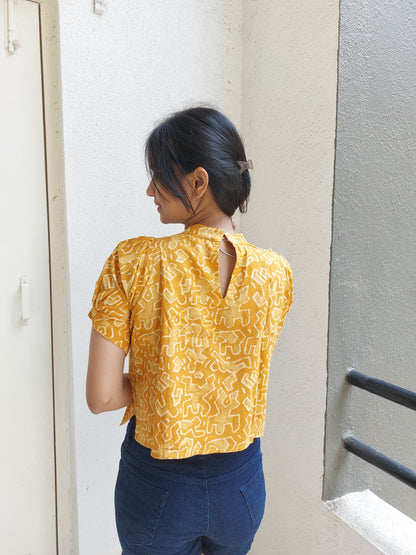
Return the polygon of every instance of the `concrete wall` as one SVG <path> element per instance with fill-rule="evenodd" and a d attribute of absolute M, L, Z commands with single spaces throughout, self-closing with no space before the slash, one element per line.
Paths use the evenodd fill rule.
<path fill-rule="evenodd" d="M 63 98 L 63 120 L 74 380 L 75 425 L 80 554 L 87 555 L 119 553 L 113 514 L 113 491 L 123 430 L 117 426 L 123 412 L 92 416 L 86 406 L 84 392 L 90 322 L 87 317 L 93 286 L 106 256 L 120 239 L 140 234 L 159 235 L 178 231 L 178 226 L 162 227 L 145 190 L 147 184 L 142 153 L 144 137 L 158 118 L 193 101 L 210 101 L 219 105 L 243 130 L 249 156 L 254 160 L 253 193 L 248 214 L 241 219 L 241 228 L 251 242 L 280 251 L 291 261 L 295 278 L 295 301 L 272 363 L 267 426 L 263 446 L 268 492 L 267 513 L 251 553 L 260 555 L 329 553 L 355 554 L 376 552 L 367 542 L 336 518 L 321 502 L 326 378 L 328 295 L 337 64 L 338 1 L 330 0 L 296 3 L 287 0 L 219 1 L 180 0 L 107 2 L 109 11 L 103 16 L 94 15 L 91 1 L 59 2 L 59 24 Z"/>
<path fill-rule="evenodd" d="M 408 389 L 416 390 L 415 366 L 416 352 L 414 325 L 416 318 L 416 265 L 415 218 L 416 208 L 415 181 L 416 73 L 414 63 L 416 55 L 416 6 L 412 0 L 354 1 L 341 1 L 340 49 L 337 133 L 329 345 L 329 385 L 325 496 L 331 498 L 368 488 L 412 518 L 416 518 L 414 492 L 407 486 L 341 449 L 341 435 L 349 430 L 360 439 L 412 469 L 416 469 L 414 442 L 415 412 L 345 384 L 344 375 L 350 367 Z"/>
<path fill-rule="evenodd" d="M 256 0 L 244 2 L 243 53 L 243 128 L 248 155 L 254 159 L 253 191 L 248 213 L 241 218 L 242 230 L 253 243 L 272 248 L 286 256 L 291 263 L 294 274 L 294 302 L 272 360 L 268 401 L 268 418 L 263 448 L 268 497 L 265 517 L 252 551 L 260 555 L 289 554 L 353 554 L 377 552 L 374 548 L 333 516 L 322 503 L 323 452 L 326 387 L 328 305 L 337 75 L 338 1 L 301 2 Z"/>

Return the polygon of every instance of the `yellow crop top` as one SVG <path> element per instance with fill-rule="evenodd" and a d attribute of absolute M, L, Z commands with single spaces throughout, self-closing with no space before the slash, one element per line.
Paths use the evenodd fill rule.
<path fill-rule="evenodd" d="M 226 233 L 221 229 L 194 224 L 179 234 L 162 238 L 140 237 L 121 242 L 107 260 L 96 285 L 89 315 L 96 330 L 129 354 L 129 377 L 133 393 L 133 403 L 125 410 L 122 425 L 136 415 L 135 440 L 151 449 L 152 457 L 172 459 L 189 457 L 194 455 L 243 450 L 264 432 L 268 375 L 271 356 L 286 315 L 292 303 L 292 278 L 290 266 L 284 258 L 271 250 L 263 250 L 252 245 L 239 233 Z M 235 245 L 236 262 L 225 298 L 221 294 L 218 265 L 218 251 L 223 235 Z"/>

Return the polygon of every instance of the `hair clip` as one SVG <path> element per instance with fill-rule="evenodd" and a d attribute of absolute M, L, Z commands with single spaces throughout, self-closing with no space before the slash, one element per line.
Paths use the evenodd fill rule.
<path fill-rule="evenodd" d="M 253 162 L 250 160 L 246 160 L 248 161 L 237 161 L 238 166 L 239 164 L 240 169 L 239 173 L 241 174 L 245 171 L 249 169 L 253 169 Z"/>

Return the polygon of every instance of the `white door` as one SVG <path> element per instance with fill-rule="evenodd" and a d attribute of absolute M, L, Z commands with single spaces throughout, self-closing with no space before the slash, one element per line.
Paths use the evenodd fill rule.
<path fill-rule="evenodd" d="M 53 382 L 51 347 L 51 321 L 47 197 L 44 138 L 39 7 L 37 3 L 24 0 L 0 0 L 0 261 L 0 368 L 1 376 L 0 401 L 0 552 L 9 555 L 54 555 L 56 551 L 55 470 L 54 437 Z M 14 54 L 8 51 L 8 30 L 11 26 L 15 28 L 14 39 L 20 43 Z"/>

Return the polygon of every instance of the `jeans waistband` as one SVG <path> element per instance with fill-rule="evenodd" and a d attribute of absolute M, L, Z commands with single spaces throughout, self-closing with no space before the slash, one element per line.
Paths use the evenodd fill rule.
<path fill-rule="evenodd" d="M 232 473 L 240 469 L 244 470 L 246 466 L 261 462 L 260 438 L 255 438 L 253 442 L 243 451 L 201 455 L 197 455 L 183 459 L 155 459 L 150 455 L 151 450 L 141 445 L 134 439 L 135 421 L 135 417 L 132 417 L 128 424 L 125 438 L 122 447 L 122 458 L 125 458 L 132 466 L 147 467 L 151 467 L 160 471 L 166 472 L 193 478 L 225 478 L 227 474 Z"/>

